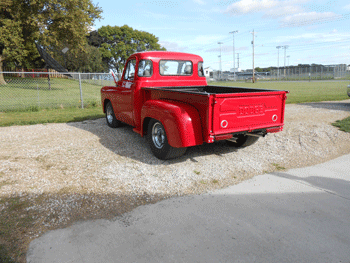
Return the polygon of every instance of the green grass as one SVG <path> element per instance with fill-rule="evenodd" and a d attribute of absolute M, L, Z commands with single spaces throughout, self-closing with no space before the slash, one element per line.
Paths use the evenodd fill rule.
<path fill-rule="evenodd" d="M 105 116 L 104 115 L 101 106 L 95 107 L 91 106 L 83 109 L 75 107 L 76 108 L 50 109 L 44 109 L 34 108 L 34 111 L 23 111 L 19 112 L 13 111 L 0 113 L 0 126 L 25 125 L 29 125 L 43 123 L 61 123 L 82 121 L 84 120 L 101 118 Z"/>
<path fill-rule="evenodd" d="M 296 81 L 292 82 L 285 82 L 263 81 L 259 81 L 255 83 L 235 82 L 213 82 L 207 83 L 210 85 L 244 87 L 259 88 L 264 89 L 287 90 L 290 92 L 287 96 L 287 101 L 285 102 L 291 104 L 298 103 L 315 102 L 324 101 L 328 101 L 345 100 L 349 98 L 346 93 L 346 88 L 349 82 L 343 81 L 322 81 L 300 82 Z"/>
<path fill-rule="evenodd" d="M 29 107 L 49 108 L 81 106 L 81 99 L 80 94 L 79 81 L 71 79 L 50 78 L 50 86 L 46 78 L 10 78 L 6 77 L 5 79 L 7 83 L 6 85 L 0 85 L 0 111 L 17 110 L 22 110 Z M 82 92 L 84 105 L 95 103 L 95 104 L 100 103 L 100 89 L 105 84 L 111 85 L 111 83 L 89 82 L 89 83 L 82 81 Z"/>
<path fill-rule="evenodd" d="M 27 85 L 20 85 L 17 80 L 9 81 L 7 85 L 0 85 L 0 126 L 21 125 L 44 123 L 56 123 L 80 121 L 104 117 L 100 104 L 100 85 L 96 85 L 83 83 L 83 89 L 85 109 L 78 108 L 81 105 L 79 89 L 75 80 L 61 79 L 51 79 L 51 90 L 49 90 L 47 80 L 43 79 L 26 79 Z M 288 90 L 290 92 L 287 96 L 287 103 L 300 103 L 324 101 L 343 100 L 348 99 L 346 91 L 347 82 L 343 81 L 285 82 L 263 81 L 259 81 L 255 83 L 235 82 L 210 82 L 209 85 L 248 87 L 266 89 Z M 39 93 L 39 100 L 41 94 L 47 94 L 42 98 L 48 98 L 44 107 L 42 100 L 39 101 L 34 97 Z M 12 94 L 10 99 L 8 94 Z"/>
<path fill-rule="evenodd" d="M 350 132 L 350 117 L 346 118 L 342 120 L 339 120 L 334 123 L 332 124 L 337 127 L 342 131 L 346 132 Z"/>

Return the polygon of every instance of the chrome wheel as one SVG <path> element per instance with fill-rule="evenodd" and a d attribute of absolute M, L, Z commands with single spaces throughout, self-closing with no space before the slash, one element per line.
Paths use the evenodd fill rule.
<path fill-rule="evenodd" d="M 120 127 L 123 124 L 118 120 L 116 118 L 114 112 L 113 107 L 111 102 L 107 102 L 106 107 L 105 105 L 106 121 L 108 126 L 114 128 Z"/>
<path fill-rule="evenodd" d="M 162 160 L 170 159 L 178 157 L 182 155 L 186 152 L 186 147 L 177 148 L 173 147 L 169 144 L 167 135 L 164 127 L 162 123 L 159 121 L 155 119 L 151 119 L 148 124 L 147 135 L 147 140 L 150 146 L 152 153 L 158 158 Z"/>
<path fill-rule="evenodd" d="M 152 130 L 152 140 L 153 142 L 155 147 L 159 149 L 163 148 L 165 144 L 166 140 L 166 135 L 163 125 L 158 122 L 157 122 L 153 125 Z"/>

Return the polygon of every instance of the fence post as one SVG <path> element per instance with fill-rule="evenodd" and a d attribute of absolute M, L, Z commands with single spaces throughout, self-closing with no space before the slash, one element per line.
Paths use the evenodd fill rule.
<path fill-rule="evenodd" d="M 38 108 L 40 108 L 40 103 L 39 92 L 38 83 L 37 86 L 37 96 Z"/>
<path fill-rule="evenodd" d="M 84 108 L 83 97 L 82 91 L 81 80 L 81 74 L 79 73 L 78 77 L 79 75 L 79 82 L 80 94 L 81 106 L 82 110 Z"/>

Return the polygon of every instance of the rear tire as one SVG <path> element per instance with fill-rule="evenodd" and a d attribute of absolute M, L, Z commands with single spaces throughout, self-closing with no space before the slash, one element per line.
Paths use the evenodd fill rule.
<path fill-rule="evenodd" d="M 122 122 L 116 119 L 113 108 L 112 103 L 109 101 L 106 105 L 106 111 L 105 109 L 106 115 L 106 119 L 108 126 L 112 128 L 116 128 L 122 126 Z"/>
<path fill-rule="evenodd" d="M 237 138 L 236 142 L 230 141 L 227 140 L 226 142 L 228 146 L 235 147 L 246 147 L 251 145 L 257 142 L 259 138 L 259 137 L 243 135 L 238 135 L 238 140 Z"/>
<path fill-rule="evenodd" d="M 147 140 L 150 146 L 152 153 L 159 159 L 163 160 L 172 159 L 178 157 L 179 157 L 185 153 L 187 149 L 186 147 L 178 148 L 173 147 L 169 145 L 164 127 L 160 121 L 153 119 L 149 122 L 147 134 Z"/>

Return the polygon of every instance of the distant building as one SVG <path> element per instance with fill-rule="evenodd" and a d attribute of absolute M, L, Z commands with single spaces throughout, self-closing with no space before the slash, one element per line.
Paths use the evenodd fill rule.
<path fill-rule="evenodd" d="M 213 72 L 212 74 L 213 70 L 209 67 L 205 68 L 204 69 L 204 73 L 205 77 L 210 78 L 214 77 L 213 76 Z"/>
<path fill-rule="evenodd" d="M 230 68 L 230 72 L 233 72 L 231 73 L 236 72 L 237 73 L 238 72 L 242 72 L 242 69 L 240 68 L 236 68 L 234 72 L 234 68 Z"/>

